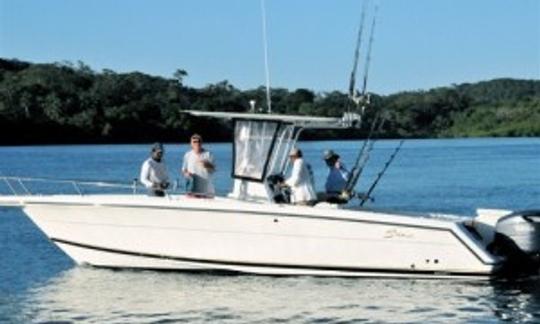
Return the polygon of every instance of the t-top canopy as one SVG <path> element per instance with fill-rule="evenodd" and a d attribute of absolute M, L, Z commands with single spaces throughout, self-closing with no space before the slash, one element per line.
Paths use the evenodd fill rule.
<path fill-rule="evenodd" d="M 359 116 L 356 114 L 345 114 L 343 118 L 329 117 L 319 117 L 295 115 L 269 114 L 246 113 L 230 112 L 224 112 L 184 110 L 183 112 L 194 116 L 227 119 L 261 120 L 268 121 L 277 121 L 290 124 L 304 128 L 347 128 L 352 126 L 355 121 L 359 120 Z"/>
<path fill-rule="evenodd" d="M 185 110 L 181 112 L 194 116 L 216 118 L 234 121 L 233 162 L 231 175 L 234 180 L 234 187 L 229 196 L 242 200 L 257 199 L 272 199 L 273 195 L 272 191 L 267 184 L 266 180 L 269 175 L 284 175 L 289 164 L 288 154 L 295 145 L 303 129 L 343 129 L 360 125 L 360 115 L 353 113 L 345 113 L 342 118 L 305 116 L 293 115 L 267 114 L 228 112 L 216 112 Z"/>

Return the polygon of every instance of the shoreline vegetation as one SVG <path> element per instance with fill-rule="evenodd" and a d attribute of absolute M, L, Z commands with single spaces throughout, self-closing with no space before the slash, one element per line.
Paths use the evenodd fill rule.
<path fill-rule="evenodd" d="M 197 89 L 185 84 L 189 74 L 180 68 L 169 78 L 148 75 L 139 72 L 119 73 L 106 69 L 98 73 L 82 62 L 74 64 L 69 62 L 38 64 L 11 59 L 0 59 L 0 145 L 145 143 L 157 141 L 170 142 L 183 142 L 194 132 L 200 133 L 207 141 L 230 141 L 231 125 L 222 121 L 192 117 L 181 112 L 188 110 L 246 112 L 250 110 L 249 100 L 256 100 L 258 106 L 264 104 L 265 90 L 264 86 L 249 90 L 238 90 L 226 80 Z M 370 109 L 366 109 L 365 121 L 361 129 L 317 132 L 306 131 L 302 137 L 309 140 L 354 139 L 364 138 L 377 111 L 382 110 L 386 121 L 378 137 L 385 138 L 446 138 L 469 137 L 517 137 L 540 136 L 540 80 L 525 80 L 502 78 L 486 81 L 459 84 L 427 90 L 407 91 L 383 96 L 372 93 Z M 350 103 L 346 93 L 337 91 L 317 93 L 308 89 L 296 89 L 272 88 L 272 109 L 274 113 L 339 117 Z"/>

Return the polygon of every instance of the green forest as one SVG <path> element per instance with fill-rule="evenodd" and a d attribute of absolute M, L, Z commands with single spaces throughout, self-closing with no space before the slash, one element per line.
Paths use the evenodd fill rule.
<path fill-rule="evenodd" d="M 0 59 L 0 145 L 71 143 L 144 143 L 156 141 L 173 142 L 184 142 L 192 132 L 198 132 L 208 141 L 230 140 L 230 124 L 214 120 L 192 117 L 181 112 L 188 110 L 246 112 L 250 110 L 249 100 L 255 100 L 260 106 L 265 104 L 265 87 L 248 90 L 237 89 L 226 80 L 197 89 L 188 85 L 189 73 L 180 68 L 169 78 L 148 75 L 140 72 L 118 73 L 111 70 L 95 71 L 83 62 L 73 63 L 67 62 L 47 64 L 37 64 L 10 59 Z M 428 90 L 407 91 L 385 96 L 372 94 L 370 107 L 366 110 L 366 121 L 360 130 L 317 132 L 306 132 L 304 139 L 360 138 L 366 135 L 375 112 L 380 111 L 386 120 L 379 136 L 386 138 L 418 138 L 504 136 L 540 136 L 540 80 L 522 80 L 503 78 L 481 82 L 457 84 Z M 317 92 L 307 89 L 272 88 L 272 105 L 274 113 L 326 116 L 340 116 L 351 104 L 346 93 L 337 91 L 329 92 Z"/>

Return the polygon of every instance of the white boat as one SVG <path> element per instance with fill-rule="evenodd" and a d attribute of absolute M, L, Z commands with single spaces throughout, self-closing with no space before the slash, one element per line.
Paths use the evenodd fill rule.
<path fill-rule="evenodd" d="M 3 177 L 14 194 L 0 196 L 0 205 L 21 208 L 52 242 L 79 264 L 98 267 L 203 271 L 220 271 L 270 275 L 286 275 L 406 277 L 488 277 L 517 271 L 538 271 L 538 256 L 540 252 L 540 212 L 515 213 L 498 210 L 480 210 L 478 217 L 470 218 L 429 215 L 416 215 L 362 208 L 353 199 L 347 204 L 333 204 L 322 202 L 312 207 L 281 203 L 268 176 L 286 173 L 288 152 L 295 145 L 302 130 L 308 128 L 341 128 L 351 126 L 355 116 L 343 118 L 324 118 L 259 114 L 189 112 L 193 115 L 232 119 L 235 123 L 232 174 L 234 186 L 227 197 L 197 198 L 184 194 L 169 193 L 166 197 L 150 197 L 143 194 L 85 194 L 81 191 L 72 195 L 32 195 L 25 184 L 29 180 Z"/>

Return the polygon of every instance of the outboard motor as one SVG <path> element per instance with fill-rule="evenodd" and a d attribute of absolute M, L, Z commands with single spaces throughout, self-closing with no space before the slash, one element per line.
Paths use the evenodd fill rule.
<path fill-rule="evenodd" d="M 506 257 L 507 261 L 503 272 L 509 275 L 530 274 L 532 273 L 537 274 L 540 268 L 540 210 L 529 210 L 525 211 L 519 211 L 505 216 L 499 219 L 495 227 L 495 237 L 493 242 L 490 247 L 493 253 Z"/>

